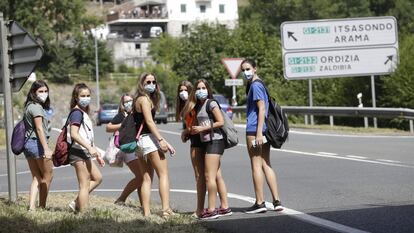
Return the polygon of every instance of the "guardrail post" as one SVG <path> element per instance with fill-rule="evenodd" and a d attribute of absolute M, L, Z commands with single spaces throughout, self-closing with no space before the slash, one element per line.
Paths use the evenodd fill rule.
<path fill-rule="evenodd" d="M 332 115 L 329 116 L 330 120 L 330 126 L 333 127 L 334 125 L 334 119 Z"/>
<path fill-rule="evenodd" d="M 364 117 L 364 127 L 367 128 L 368 128 L 368 117 Z"/>
<path fill-rule="evenodd" d="M 411 120 L 409 121 L 410 127 L 410 132 L 413 133 L 414 133 L 414 131 L 413 120 Z"/>
<path fill-rule="evenodd" d="M 305 115 L 305 125 L 308 125 L 308 115 Z"/>

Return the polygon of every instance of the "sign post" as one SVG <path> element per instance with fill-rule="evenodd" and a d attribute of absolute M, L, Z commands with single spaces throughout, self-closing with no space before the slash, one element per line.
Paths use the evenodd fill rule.
<path fill-rule="evenodd" d="M 390 16 L 384 17 L 374 17 L 324 20 L 296 21 L 282 23 L 281 30 L 284 71 L 285 78 L 289 80 L 297 80 L 333 77 L 371 76 L 372 100 L 372 107 L 376 108 L 374 75 L 384 75 L 392 73 L 396 68 L 398 61 L 398 36 L 397 23 L 395 18 Z M 376 120 L 374 117 L 374 127 L 377 127 Z"/>
<path fill-rule="evenodd" d="M 37 63 L 41 58 L 43 54 L 43 51 L 39 44 L 28 34 L 28 32 L 14 21 L 6 21 L 2 18 L 4 13 L 0 12 L 0 39 L 1 69 L 0 76 L 2 83 L 0 93 L 3 93 L 4 100 L 6 135 L 6 146 L 8 178 L 9 200 L 16 203 L 17 197 L 16 161 L 11 149 L 11 137 L 13 129 L 13 118 L 12 95 L 12 91 L 17 92 L 19 91 L 26 81 L 28 77 L 33 71 Z"/>
<path fill-rule="evenodd" d="M 240 66 L 242 61 L 245 60 L 242 58 L 225 58 L 221 59 L 221 61 L 224 66 L 233 80 L 238 80 L 236 79 L 241 70 Z M 237 105 L 236 94 L 236 86 L 241 85 L 243 85 L 243 81 L 239 82 L 235 82 L 237 81 L 230 83 L 230 82 L 226 80 L 226 86 L 232 86 L 233 91 L 232 100 L 232 105 L 235 106 Z"/>

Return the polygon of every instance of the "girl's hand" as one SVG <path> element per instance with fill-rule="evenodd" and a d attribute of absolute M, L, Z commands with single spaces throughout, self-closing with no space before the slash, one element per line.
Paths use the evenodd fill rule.
<path fill-rule="evenodd" d="M 164 138 L 163 140 L 159 141 L 159 144 L 160 148 L 164 153 L 168 151 L 168 145 L 166 141 L 165 140 Z"/>
<path fill-rule="evenodd" d="M 187 130 L 184 130 L 183 132 L 182 130 L 181 137 L 182 142 L 185 142 L 189 139 Z"/>
<path fill-rule="evenodd" d="M 105 166 L 105 162 L 100 155 L 96 157 L 96 159 L 98 163 L 101 167 L 104 167 Z"/>
<path fill-rule="evenodd" d="M 263 144 L 263 135 L 261 134 L 259 135 L 257 135 L 256 138 L 256 146 L 262 146 Z"/>
<path fill-rule="evenodd" d="M 171 155 L 174 155 L 175 153 L 176 152 L 174 147 L 172 146 L 167 142 L 168 151 L 169 151 Z"/>
<path fill-rule="evenodd" d="M 205 126 L 192 126 L 191 131 L 191 133 L 192 135 L 201 133 L 202 132 L 207 129 L 206 128 Z"/>
<path fill-rule="evenodd" d="M 91 155 L 93 157 L 98 157 L 96 156 L 100 155 L 96 148 L 92 146 L 93 147 L 90 147 L 88 151 Z"/>
<path fill-rule="evenodd" d="M 44 151 L 44 156 L 42 156 L 46 159 L 52 159 L 53 153 L 53 151 L 48 148 Z"/>

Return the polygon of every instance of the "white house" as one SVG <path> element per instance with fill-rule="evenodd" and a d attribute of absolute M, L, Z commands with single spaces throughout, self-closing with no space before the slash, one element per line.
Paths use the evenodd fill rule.
<path fill-rule="evenodd" d="M 107 16 L 107 31 L 103 29 L 96 33 L 102 39 L 107 38 L 108 46 L 113 52 L 115 65 L 125 64 L 132 67 L 142 67 L 145 61 L 151 61 L 151 57 L 148 55 L 150 43 L 152 39 L 158 37 L 163 33 L 167 33 L 174 37 L 178 37 L 186 33 L 192 25 L 203 22 L 216 23 L 223 25 L 230 29 L 234 29 L 238 21 L 238 9 L 237 0 L 132 0 L 124 3 L 113 8 Z M 107 35 L 102 34 L 106 31 Z"/>

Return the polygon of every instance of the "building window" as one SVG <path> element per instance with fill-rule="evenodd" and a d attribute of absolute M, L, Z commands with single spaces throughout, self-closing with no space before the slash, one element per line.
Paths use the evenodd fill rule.
<path fill-rule="evenodd" d="M 225 13 L 225 5 L 224 4 L 220 4 L 219 7 L 219 13 Z"/>
<path fill-rule="evenodd" d="M 137 50 L 141 49 L 141 45 L 138 43 L 136 44 L 135 45 L 135 49 Z"/>
<path fill-rule="evenodd" d="M 188 32 L 188 24 L 183 24 L 182 27 L 182 32 L 183 34 Z"/>
<path fill-rule="evenodd" d="M 181 4 L 181 13 L 186 13 L 186 4 Z"/>
<path fill-rule="evenodd" d="M 200 13 L 205 13 L 206 11 L 206 5 L 200 5 Z"/>

